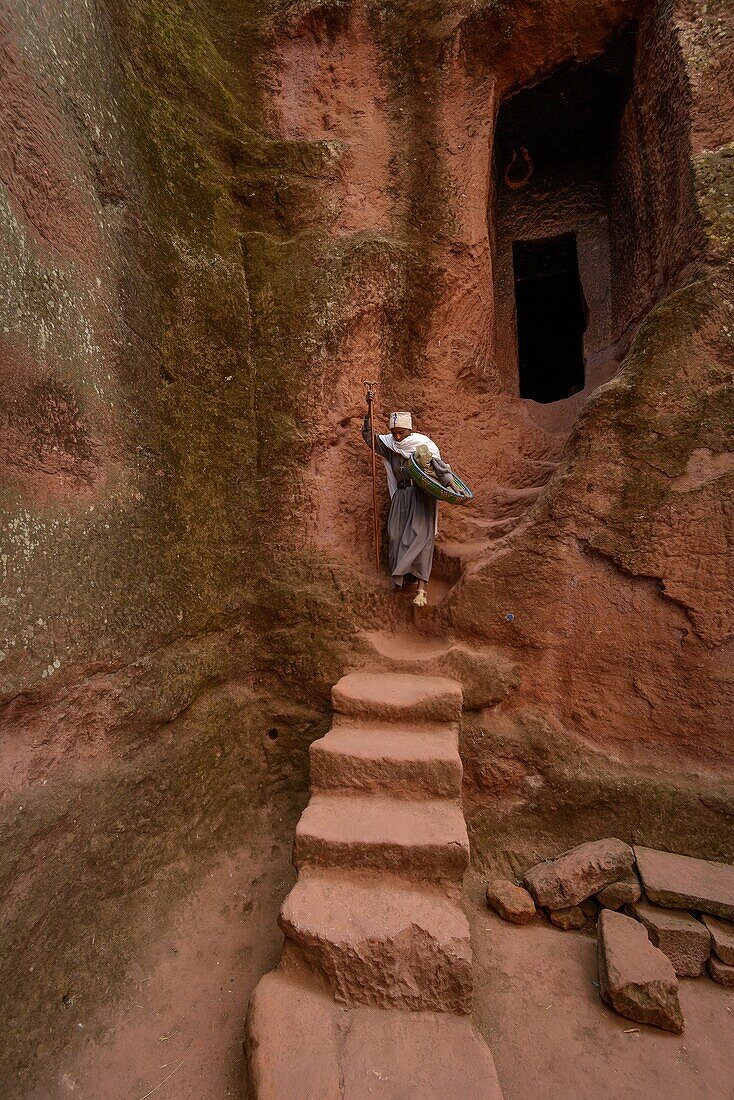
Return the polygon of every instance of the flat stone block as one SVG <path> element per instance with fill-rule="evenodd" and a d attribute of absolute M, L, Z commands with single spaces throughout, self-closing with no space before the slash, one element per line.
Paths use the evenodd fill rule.
<path fill-rule="evenodd" d="M 637 867 L 647 898 L 664 907 L 696 910 L 727 919 L 734 919 L 734 866 L 670 853 L 639 846 L 634 846 Z"/>
<path fill-rule="evenodd" d="M 340 1087 L 339 1066 L 341 1040 L 338 1009 L 328 992 L 317 992 L 290 980 L 277 971 L 264 975 L 254 990 L 248 1008 L 245 1033 L 245 1049 L 249 1082 L 249 1095 L 255 1100 L 310 1100 L 317 1097 L 321 1100 L 343 1100 L 343 1092 Z"/>
<path fill-rule="evenodd" d="M 728 965 L 734 965 L 734 923 L 704 914 L 702 920 L 711 935 L 714 950 L 720 961 Z"/>
<path fill-rule="evenodd" d="M 251 1100 L 402 1100 L 409 1097 L 419 1100 L 503 1100 L 491 1053 L 468 1017 L 436 1012 L 414 1012 L 365 1006 L 346 1008 L 335 1003 L 329 993 L 305 985 L 302 980 L 276 971 L 262 978 L 252 996 L 248 1012 L 245 1041 Z"/>
<path fill-rule="evenodd" d="M 707 968 L 711 978 L 719 984 L 730 987 L 734 987 L 734 965 L 728 965 L 724 963 L 713 954 L 709 959 L 707 964 Z"/>
<path fill-rule="evenodd" d="M 491 1052 L 468 1018 L 436 1013 L 411 1013 L 363 1007 L 352 1011 L 345 1034 L 341 1061 L 345 1100 L 493 1100 L 502 1100 L 502 1094 Z"/>
<path fill-rule="evenodd" d="M 598 954 L 601 998 L 623 1016 L 641 1023 L 650 1024 L 680 1034 L 684 1025 L 678 994 L 678 982 L 672 964 L 665 954 L 651 944 L 644 926 L 628 916 L 611 910 L 601 910 L 598 926 Z"/>
<path fill-rule="evenodd" d="M 661 908 L 642 901 L 627 906 L 627 913 L 643 924 L 653 945 L 659 948 L 670 960 L 678 976 L 698 977 L 704 973 L 706 963 L 711 951 L 711 936 L 707 928 L 686 911 Z"/>

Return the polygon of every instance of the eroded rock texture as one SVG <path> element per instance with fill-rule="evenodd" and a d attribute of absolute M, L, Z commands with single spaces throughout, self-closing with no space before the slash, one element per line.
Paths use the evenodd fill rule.
<path fill-rule="evenodd" d="M 219 851 L 292 833 L 306 785 L 308 744 L 327 729 L 328 689 L 353 660 L 355 630 L 400 625 L 405 617 L 374 584 L 371 569 L 369 457 L 359 437 L 362 379 L 379 378 L 381 408 L 408 406 L 477 492 L 472 510 L 443 510 L 437 569 L 450 593 L 421 623 L 462 643 L 452 660 L 473 675 L 462 733 L 467 809 L 476 860 L 515 875 L 564 847 L 604 835 L 703 857 L 732 859 L 732 324 L 732 36 L 730 4 L 701 2 L 409 0 L 400 3 L 228 0 L 8 2 L 0 6 L 0 468 L 2 487 L 0 719 L 3 810 L 0 865 L 10 943 L 1 980 L 10 1005 L 5 1076 L 27 1097 L 75 1025 L 55 1008 L 69 992 L 70 958 L 90 1015 L 123 975 L 127 958 Z M 583 389 L 545 405 L 521 397 L 511 244 L 574 233 L 585 316 Z M 156 910 L 147 905 L 145 887 L 156 880 Z M 438 675 L 447 650 L 429 657 Z"/>
<path fill-rule="evenodd" d="M 2 521 L 0 617 L 0 773 L 3 791 L 0 870 L 5 940 L 2 981 L 8 1012 L 1 1077 L 21 1096 L 31 1096 L 36 1072 L 52 1075 L 38 1095 L 51 1095 L 59 1086 L 52 1057 L 101 1001 L 109 1005 L 141 943 L 165 927 L 167 907 L 222 853 L 245 843 L 262 859 L 275 837 L 291 834 L 305 777 L 308 743 L 327 728 L 322 719 L 327 690 L 340 671 L 334 645 L 348 624 L 333 577 L 289 523 L 301 450 L 299 404 L 310 379 L 299 376 L 284 350 L 281 369 L 252 347 L 273 309 L 253 287 L 264 264 L 246 244 L 290 233 L 280 216 L 288 180 L 310 180 L 330 154 L 268 136 L 255 94 L 254 5 L 143 1 L 92 5 L 83 0 L 43 5 L 21 1 L 0 5 L 0 464 Z M 291 302 L 288 330 L 296 340 L 309 323 L 295 316 L 304 303 Z"/>

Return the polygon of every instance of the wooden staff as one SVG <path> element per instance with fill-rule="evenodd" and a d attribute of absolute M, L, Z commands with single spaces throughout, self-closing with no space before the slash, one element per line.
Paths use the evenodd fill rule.
<path fill-rule="evenodd" d="M 366 398 L 368 402 L 372 459 L 372 483 L 373 505 L 375 561 L 377 571 L 380 571 L 380 537 L 377 492 L 376 459 L 374 421 L 373 410 L 377 382 L 366 381 L 363 383 L 367 388 Z"/>

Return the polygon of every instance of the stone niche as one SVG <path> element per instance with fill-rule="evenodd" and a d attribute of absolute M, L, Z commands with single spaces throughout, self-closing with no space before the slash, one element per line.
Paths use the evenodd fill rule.
<path fill-rule="evenodd" d="M 634 324 L 654 298 L 655 282 L 647 272 L 636 280 L 635 239 L 645 218 L 646 197 L 636 194 L 635 101 L 650 97 L 645 75 L 635 63 L 637 28 L 633 22 L 615 37 L 604 52 L 586 61 L 566 63 L 540 81 L 508 92 L 500 104 L 495 135 L 489 215 L 494 256 L 495 336 L 498 375 L 509 392 L 548 405 L 596 388 L 615 373 L 628 344 Z"/>

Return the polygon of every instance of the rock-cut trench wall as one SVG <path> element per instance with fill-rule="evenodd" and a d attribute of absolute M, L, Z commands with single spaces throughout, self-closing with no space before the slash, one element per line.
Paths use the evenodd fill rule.
<path fill-rule="evenodd" d="M 472 526 L 446 513 L 443 537 L 473 547 L 471 563 L 448 600 L 452 630 L 505 651 L 520 668 L 520 687 L 496 710 L 472 714 L 463 734 L 469 816 L 478 860 L 514 859 L 584 835 L 601 820 L 625 838 L 659 843 L 672 834 L 694 854 L 722 855 L 731 821 L 731 521 L 731 102 L 724 77 L 732 35 L 727 5 L 677 1 L 639 7 L 628 0 L 507 5 L 495 0 L 407 0 L 399 4 L 197 0 L 10 2 L 0 6 L 0 449 L 1 491 L 0 866 L 8 943 L 1 981 L 13 1014 L 5 1033 L 4 1065 L 27 1096 L 29 1073 L 67 1041 L 72 1018 L 57 1011 L 72 967 L 89 1009 L 113 993 L 131 953 L 216 856 L 246 842 L 255 854 L 290 835 L 305 792 L 308 744 L 327 727 L 328 687 L 341 675 L 353 630 L 380 618 L 370 579 L 368 458 L 358 437 L 363 378 L 379 377 L 385 405 L 409 405 L 479 491 Z M 491 197 L 493 120 L 504 97 L 573 58 L 592 56 L 635 15 L 640 27 L 635 93 L 623 118 L 619 181 L 618 316 L 630 347 L 620 373 L 586 403 L 569 441 L 528 407 L 495 362 Z M 655 121 L 670 80 L 682 95 L 676 231 L 652 248 L 671 213 L 670 188 L 655 190 L 669 163 Z M 486 537 L 507 507 L 512 515 L 500 538 Z M 156 880 L 156 912 L 143 906 L 144 886 Z"/>
<path fill-rule="evenodd" d="M 638 9 L 635 59 L 608 182 L 612 338 L 622 367 L 583 404 L 555 471 L 522 528 L 466 577 L 453 602 L 454 623 L 520 654 L 526 676 L 515 700 L 471 723 L 465 748 L 474 807 L 475 843 L 480 850 L 505 849 L 511 866 L 522 864 L 523 839 L 541 855 L 552 850 L 554 832 L 569 841 L 609 829 L 682 851 L 731 858 L 733 608 L 732 448 L 731 93 L 720 81 L 732 49 L 731 13 L 723 5 L 707 12 L 694 5 L 660 4 Z"/>
<path fill-rule="evenodd" d="M 499 648 L 520 667 L 520 685 L 498 708 L 468 716 L 462 740 L 475 858 L 512 867 L 600 829 L 701 855 L 732 856 L 732 542 L 731 133 L 732 98 L 722 77 L 732 53 L 732 16 L 725 5 L 672 4 L 542 5 L 509 13 L 500 5 L 414 4 L 387 9 L 366 5 L 298 6 L 273 43 L 269 124 L 281 137 L 334 149 L 332 175 L 321 200 L 333 336 L 322 384 L 309 347 L 302 366 L 312 381 L 305 427 L 313 442 L 302 485 L 311 505 L 304 535 L 338 564 L 340 577 L 370 566 L 368 460 L 357 438 L 362 378 L 380 378 L 385 407 L 410 407 L 477 491 L 471 511 L 443 510 L 443 541 L 458 550 L 463 568 L 446 604 L 449 625 L 457 635 Z M 511 311 L 492 275 L 498 254 L 492 166 L 494 123 L 503 100 L 568 63 L 600 55 L 615 36 L 631 27 L 636 41 L 628 89 L 606 179 L 610 295 L 606 337 L 619 366 L 612 378 L 550 411 L 522 400 L 497 347 L 497 321 Z M 266 300 L 278 297 L 277 250 L 272 242 Z M 315 236 L 287 242 L 289 260 L 315 250 Z"/>
<path fill-rule="evenodd" d="M 313 329 L 307 300 L 252 302 L 252 288 L 267 257 L 256 255 L 257 240 L 288 239 L 297 216 L 289 185 L 310 194 L 329 154 L 268 136 L 260 104 L 256 5 L 132 0 L 108 4 L 14 1 L 0 6 L 0 336 L 0 874 L 4 949 L 1 966 L 6 1022 L 2 1045 L 3 1095 L 31 1096 L 35 1073 L 53 1071 L 54 1057 L 98 1003 L 110 1004 L 141 944 L 158 933 L 172 904 L 196 885 L 222 853 L 248 846 L 256 870 L 281 840 L 283 863 L 306 788 L 308 743 L 327 729 L 328 688 L 342 672 L 337 643 L 351 622 L 330 573 L 290 524 L 300 440 L 297 412 L 303 383 L 289 354 L 254 357 L 258 328 L 287 307 L 292 342 Z"/>

